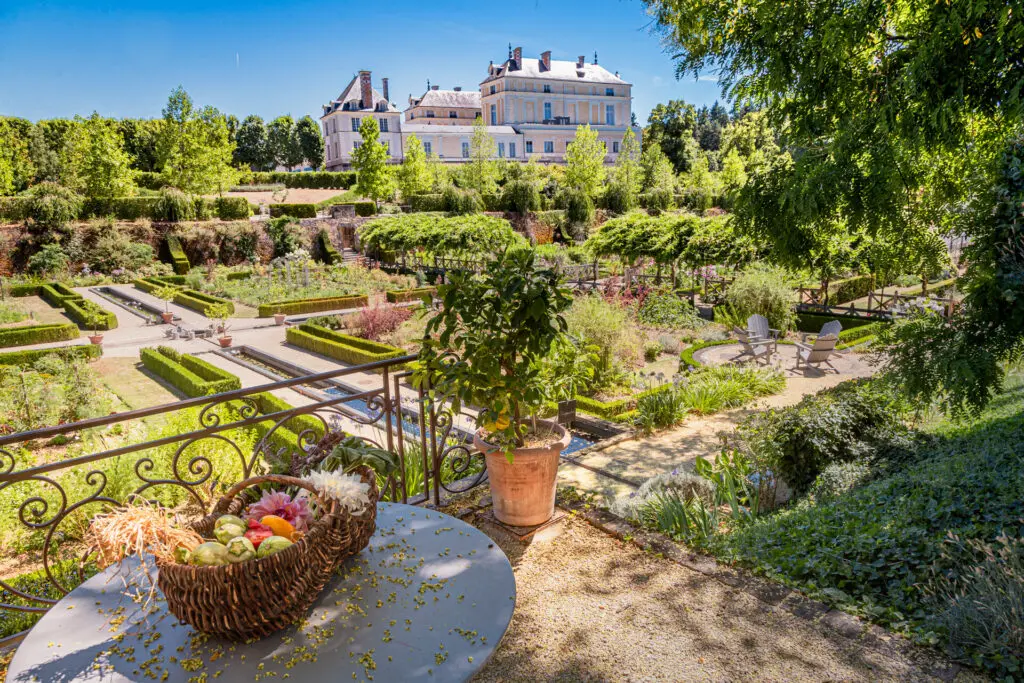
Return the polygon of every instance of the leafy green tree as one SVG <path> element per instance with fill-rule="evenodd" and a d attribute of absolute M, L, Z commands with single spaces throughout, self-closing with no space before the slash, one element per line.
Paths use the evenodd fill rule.
<path fill-rule="evenodd" d="M 363 117 L 360 127 L 361 144 L 352 153 L 352 165 L 357 174 L 356 192 L 376 202 L 391 196 L 394 191 L 394 183 L 388 164 L 390 156 L 388 150 L 380 140 L 380 132 L 377 120 L 372 116 Z"/>
<path fill-rule="evenodd" d="M 131 196 L 135 191 L 134 174 L 131 168 L 131 159 L 123 147 L 123 142 L 114 122 L 104 119 L 95 112 L 83 122 L 88 140 L 88 145 L 85 155 L 81 172 L 84 192 L 87 197 L 96 197 L 107 198 Z"/>
<path fill-rule="evenodd" d="M 565 186 L 584 193 L 591 198 L 596 197 L 600 191 L 605 177 L 604 161 L 606 154 L 606 145 L 598 139 L 598 132 L 590 128 L 589 124 L 577 128 L 575 137 L 565 153 Z"/>
<path fill-rule="evenodd" d="M 422 144 L 415 134 L 410 134 L 405 143 L 405 157 L 397 172 L 397 184 L 403 200 L 406 201 L 414 195 L 428 192 L 431 187 L 432 179 L 425 152 Z"/>
<path fill-rule="evenodd" d="M 162 175 L 166 183 L 185 192 L 198 194 L 225 190 L 232 185 L 237 177 L 237 173 L 231 165 L 234 146 L 229 140 L 227 124 L 224 116 L 214 108 L 208 106 L 198 111 L 186 91 L 180 86 L 171 93 L 163 113 L 164 122 L 158 143 L 158 157 Z"/>
<path fill-rule="evenodd" d="M 132 160 L 132 168 L 137 171 L 150 172 L 159 172 L 157 148 L 160 131 L 163 124 L 163 119 L 122 119 L 116 123 L 124 143 L 124 149 Z"/>
<path fill-rule="evenodd" d="M 236 146 L 234 156 L 235 163 L 245 165 L 255 171 L 266 171 L 273 167 L 274 157 L 269 143 L 267 129 L 262 118 L 256 115 L 249 115 L 241 122 L 235 137 Z"/>
<path fill-rule="evenodd" d="M 320 127 L 308 114 L 298 120 L 295 127 L 295 134 L 297 138 L 298 144 L 304 159 L 314 169 L 320 169 L 324 162 L 324 142 Z"/>
<path fill-rule="evenodd" d="M 648 118 L 648 126 L 644 129 L 643 142 L 645 148 L 650 145 L 659 145 L 678 173 L 688 171 L 692 156 L 686 141 L 692 140 L 697 123 L 695 107 L 681 100 L 672 100 L 665 104 L 657 104 L 652 110 Z"/>
<path fill-rule="evenodd" d="M 3 181 L 0 179 L 0 193 L 20 191 L 26 188 L 35 172 L 29 149 L 31 135 L 34 131 L 34 126 L 26 119 L 0 116 L 0 165 L 7 169 L 9 189 L 4 190 Z"/>
<path fill-rule="evenodd" d="M 475 190 L 482 195 L 494 191 L 497 179 L 497 169 L 494 160 L 497 149 L 496 143 L 488 132 L 482 117 L 478 116 L 474 122 L 470 143 L 470 158 L 463 170 L 463 178 L 467 187 Z"/>
<path fill-rule="evenodd" d="M 269 146 L 276 163 L 290 169 L 301 164 L 303 160 L 303 151 L 296 130 L 295 122 L 290 115 L 283 115 L 274 119 L 267 127 Z"/>
<path fill-rule="evenodd" d="M 675 186 L 675 174 L 671 162 L 662 150 L 658 143 L 645 145 L 640 158 L 641 186 L 643 191 L 648 192 L 665 189 L 672 193 Z"/>
<path fill-rule="evenodd" d="M 722 165 L 721 178 L 727 190 L 731 192 L 742 188 L 746 183 L 748 178 L 743 160 L 735 147 L 728 152 L 723 161 Z"/>
<path fill-rule="evenodd" d="M 619 154 L 616 159 L 613 177 L 613 184 L 619 186 L 630 196 L 635 197 L 641 191 L 642 175 L 640 164 L 640 148 L 633 130 L 627 127 L 620 144 Z"/>

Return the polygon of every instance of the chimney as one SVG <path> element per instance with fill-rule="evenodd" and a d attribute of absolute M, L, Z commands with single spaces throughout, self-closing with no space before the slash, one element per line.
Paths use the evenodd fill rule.
<path fill-rule="evenodd" d="M 576 66 L 578 69 L 583 68 L 585 61 L 585 56 L 581 54 L 578 58 Z"/>
<path fill-rule="evenodd" d="M 388 78 L 382 78 L 382 92 L 384 100 L 390 103 L 389 93 Z"/>
<path fill-rule="evenodd" d="M 541 53 L 542 71 L 549 71 L 551 68 L 551 51 L 546 51 Z"/>
<path fill-rule="evenodd" d="M 430 90 L 437 91 L 439 90 L 439 86 L 437 85 L 432 85 Z"/>
<path fill-rule="evenodd" d="M 372 99 L 371 72 L 367 70 L 359 71 L 361 108 L 364 109 L 372 109 L 374 106 Z"/>
<path fill-rule="evenodd" d="M 456 92 L 460 92 L 462 91 L 462 87 L 460 86 L 456 86 L 452 89 Z"/>
<path fill-rule="evenodd" d="M 514 65 L 513 70 L 517 70 L 521 69 L 522 65 L 522 47 L 516 47 L 513 52 L 513 57 Z"/>
<path fill-rule="evenodd" d="M 593 64 L 596 65 L 598 64 L 598 55 L 597 51 L 595 51 L 594 56 Z"/>

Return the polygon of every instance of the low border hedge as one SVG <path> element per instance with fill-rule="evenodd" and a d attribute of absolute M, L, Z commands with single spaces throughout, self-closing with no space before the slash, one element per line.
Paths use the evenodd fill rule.
<path fill-rule="evenodd" d="M 638 393 L 628 397 L 611 401 L 600 401 L 592 398 L 576 395 L 577 409 L 583 412 L 603 418 L 618 421 L 623 414 L 633 410 L 640 398 L 665 391 L 672 387 L 671 382 Z"/>
<path fill-rule="evenodd" d="M 317 235 L 317 242 L 324 262 L 328 265 L 333 265 L 341 263 L 342 259 L 341 255 L 334 246 L 326 230 L 321 230 Z"/>
<path fill-rule="evenodd" d="M 79 357 L 86 359 L 94 359 L 102 356 L 102 345 L 84 344 L 53 348 L 17 351 L 0 353 L 0 365 L 5 366 L 15 365 L 20 366 L 30 366 L 40 359 L 55 354 Z"/>
<path fill-rule="evenodd" d="M 281 184 L 290 189 L 339 189 L 346 190 L 355 185 L 357 177 L 354 171 L 333 172 L 329 171 L 305 171 L 303 172 L 253 172 L 251 180 L 251 184 L 263 185 L 268 184 Z"/>
<path fill-rule="evenodd" d="M 176 275 L 187 275 L 191 269 L 191 265 L 182 247 L 180 240 L 175 235 L 168 235 L 166 239 L 166 246 L 170 261 Z"/>
<path fill-rule="evenodd" d="M 293 315 L 364 307 L 368 305 L 368 297 L 364 295 L 353 295 L 355 296 L 329 297 L 273 302 L 258 305 L 258 317 L 270 317 L 277 313 L 282 313 L 286 315 Z"/>
<path fill-rule="evenodd" d="M 878 322 L 878 319 L 865 318 L 837 315 L 826 315 L 815 313 L 803 312 L 796 315 L 796 329 L 801 332 L 817 333 L 825 323 L 835 320 L 839 320 L 845 330 L 850 329 Z"/>
<path fill-rule="evenodd" d="M 17 298 L 31 296 L 39 295 L 39 289 L 43 283 L 28 283 L 26 284 L 18 284 L 10 286 L 7 293 L 9 296 Z"/>
<path fill-rule="evenodd" d="M 359 365 L 399 357 L 405 354 L 403 350 L 383 344 L 336 332 L 320 326 L 305 323 L 295 327 L 289 327 L 286 332 L 287 342 L 308 350 L 330 357 L 350 365 Z"/>
<path fill-rule="evenodd" d="M 57 308 L 62 307 L 67 300 L 82 300 L 83 297 L 67 286 L 58 282 L 42 284 L 38 288 L 38 295 L 44 300 L 52 306 Z"/>
<path fill-rule="evenodd" d="M 161 346 L 154 348 L 144 348 L 140 350 L 140 357 L 145 367 L 180 390 L 190 398 L 212 395 L 241 388 L 241 383 L 238 377 L 212 365 L 206 361 L 187 354 L 182 354 L 169 347 Z"/>
<path fill-rule="evenodd" d="M 117 317 L 114 313 L 105 309 L 94 302 L 83 299 L 65 299 L 63 306 L 66 314 L 83 329 L 92 330 L 109 330 L 116 329 L 118 325 Z M 95 326 L 89 318 L 94 314 L 99 317 L 99 322 Z"/>
<path fill-rule="evenodd" d="M 317 209 L 315 204 L 311 203 L 298 203 L 292 204 L 281 203 L 269 205 L 269 213 L 271 218 L 275 218 L 283 216 L 288 216 L 294 218 L 315 218 L 317 214 Z"/>
<path fill-rule="evenodd" d="M 72 340 L 79 338 L 79 328 L 73 323 L 53 323 L 0 329 L 0 347 L 19 346 Z"/>
<path fill-rule="evenodd" d="M 685 349 L 680 354 L 680 364 L 679 368 L 680 372 L 686 371 L 690 366 L 697 368 L 704 365 L 693 357 L 695 353 L 705 348 L 733 343 L 738 343 L 734 339 L 726 339 L 724 340 L 715 340 L 697 341 Z"/>
<path fill-rule="evenodd" d="M 233 314 L 235 311 L 233 303 L 228 300 L 191 289 L 183 289 L 177 293 L 173 300 L 174 303 L 199 312 L 205 316 L 208 316 L 209 307 L 214 305 L 223 304 L 227 304 L 229 312 Z"/>
<path fill-rule="evenodd" d="M 400 303 L 418 300 L 422 299 L 424 295 L 429 295 L 432 297 L 436 292 L 436 288 L 432 287 L 421 287 L 408 290 L 395 290 L 386 292 L 386 300 L 391 303 Z"/>

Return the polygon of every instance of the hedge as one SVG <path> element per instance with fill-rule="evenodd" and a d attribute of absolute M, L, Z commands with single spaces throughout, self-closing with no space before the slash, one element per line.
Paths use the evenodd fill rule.
<path fill-rule="evenodd" d="M 53 323 L 0 329 L 0 347 L 6 347 L 56 342 L 77 339 L 79 335 L 79 330 L 77 326 L 71 323 Z"/>
<path fill-rule="evenodd" d="M 634 409 L 640 398 L 665 391 L 672 387 L 671 382 L 644 391 L 628 397 L 611 401 L 601 401 L 583 396 L 576 396 L 577 409 L 586 413 L 607 419 L 614 420 L 623 414 Z"/>
<path fill-rule="evenodd" d="M 840 350 L 863 344 L 874 340 L 877 334 L 883 329 L 891 324 L 887 321 L 877 321 L 868 324 L 846 329 L 840 332 L 836 349 Z"/>
<path fill-rule="evenodd" d="M 356 172 L 335 172 L 317 171 L 313 172 L 253 172 L 251 184 L 258 185 L 281 184 L 290 189 L 337 189 L 348 190 L 356 184 Z"/>
<path fill-rule="evenodd" d="M 439 193 L 430 193 L 426 194 L 411 195 L 407 201 L 411 211 L 416 212 L 443 212 L 445 208 L 444 196 Z"/>
<path fill-rule="evenodd" d="M 317 236 L 317 241 L 324 263 L 331 265 L 337 264 L 342 262 L 341 254 L 337 251 L 330 239 L 326 230 L 321 230 Z"/>
<path fill-rule="evenodd" d="M 179 240 L 175 235 L 168 235 L 166 239 L 166 247 L 169 258 L 175 274 L 180 275 L 187 275 L 191 269 L 191 266 Z"/>
<path fill-rule="evenodd" d="M 27 198 L 19 197 L 0 197 L 0 221 L 17 222 L 25 220 L 27 216 Z"/>
<path fill-rule="evenodd" d="M 21 284 L 11 285 L 8 290 L 8 295 L 12 297 L 24 297 L 38 295 L 42 283 L 30 283 L 28 284 Z"/>
<path fill-rule="evenodd" d="M 704 364 L 694 359 L 694 354 L 703 349 L 713 346 L 737 343 L 734 339 L 725 339 L 725 340 L 703 341 L 698 341 L 693 344 L 682 351 L 680 355 L 680 362 L 679 371 L 683 372 L 687 371 L 689 367 L 698 368 Z"/>
<path fill-rule="evenodd" d="M 249 279 L 253 274 L 251 270 L 247 270 L 245 271 L 239 271 L 231 272 L 226 275 L 226 280 L 231 281 Z"/>
<path fill-rule="evenodd" d="M 292 344 L 351 365 L 359 365 L 403 356 L 405 352 L 401 349 L 356 337 L 335 332 L 327 328 L 310 324 L 302 324 L 297 327 L 291 327 L 286 330 L 286 341 Z"/>
<path fill-rule="evenodd" d="M 94 302 L 82 299 L 66 299 L 63 305 L 66 314 L 82 328 L 90 330 L 111 330 L 117 328 L 118 322 L 115 314 L 103 308 Z M 91 315 L 96 315 L 98 319 L 95 323 L 91 320 Z"/>
<path fill-rule="evenodd" d="M 133 285 L 140 290 L 151 294 L 168 286 L 172 286 L 180 288 L 184 288 L 184 284 L 185 280 L 184 276 L 165 276 L 161 277 L 151 276 L 152 277 L 140 278 L 133 281 Z"/>
<path fill-rule="evenodd" d="M 182 354 L 167 346 L 160 346 L 155 348 L 145 348 L 140 350 L 140 357 L 145 367 L 180 390 L 187 396 L 191 398 L 216 394 L 241 388 L 241 383 L 238 377 L 212 365 L 206 361 L 187 354 Z"/>
<path fill-rule="evenodd" d="M 231 197 L 219 196 L 214 201 L 216 212 L 219 218 L 223 220 L 234 220 L 245 219 L 250 216 L 250 206 L 247 198 L 243 197 Z"/>
<path fill-rule="evenodd" d="M 258 317 L 270 317 L 277 313 L 282 313 L 286 315 L 293 315 L 364 307 L 368 305 L 368 297 L 364 295 L 352 295 L 354 296 L 327 297 L 274 302 L 258 305 Z"/>
<path fill-rule="evenodd" d="M 81 214 L 82 217 L 101 217 L 112 216 L 121 220 L 136 220 L 142 218 L 153 219 L 157 214 L 157 207 L 160 197 L 124 197 L 122 198 L 90 198 L 85 200 Z"/>
<path fill-rule="evenodd" d="M 62 283 L 53 282 L 38 286 L 38 295 L 53 307 L 63 307 L 64 303 L 69 300 L 82 300 L 83 297 Z"/>
<path fill-rule="evenodd" d="M 310 414 L 302 414 L 289 418 L 283 423 L 282 427 L 297 435 L 310 429 L 320 438 L 325 432 L 324 423 L 318 418 Z M 264 392 L 250 397 L 256 402 L 259 412 L 264 415 L 279 412 L 293 410 L 294 406 L 268 392 Z M 297 442 L 292 440 L 290 445 L 296 448 Z"/>
<path fill-rule="evenodd" d="M 836 306 L 848 303 L 866 296 L 873 290 L 874 278 L 869 275 L 862 275 L 832 282 L 828 285 L 828 300 L 830 305 Z"/>
<path fill-rule="evenodd" d="M 173 299 L 174 303 L 199 312 L 205 316 L 209 316 L 209 307 L 220 304 L 227 304 L 229 312 L 233 314 L 235 311 L 233 303 L 229 300 L 214 296 L 190 289 L 185 289 L 178 292 Z"/>
<path fill-rule="evenodd" d="M 386 300 L 391 303 L 397 303 L 413 301 L 422 299 L 424 295 L 434 295 L 437 290 L 433 287 L 422 287 L 414 289 L 395 291 L 386 291 Z"/>
<path fill-rule="evenodd" d="M 315 218 L 317 214 L 317 208 L 315 204 L 309 203 L 300 203 L 292 204 L 281 203 L 269 205 L 269 209 L 270 217 L 274 218 L 284 216 L 288 216 L 294 218 Z"/>
<path fill-rule="evenodd" d="M 44 349 L 26 350 L 0 353 L 0 366 L 30 366 L 42 358 L 54 355 L 59 355 L 84 359 L 88 360 L 98 358 L 102 355 L 102 345 L 86 344 Z"/>
<path fill-rule="evenodd" d="M 839 320 L 845 330 L 877 322 L 877 319 L 855 317 L 836 315 L 826 315 L 806 312 L 804 313 L 798 313 L 796 319 L 796 329 L 801 332 L 817 333 L 825 323 L 835 320 Z"/>

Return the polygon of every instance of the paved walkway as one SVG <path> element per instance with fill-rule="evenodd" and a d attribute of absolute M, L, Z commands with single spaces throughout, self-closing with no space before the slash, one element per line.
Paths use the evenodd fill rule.
<path fill-rule="evenodd" d="M 797 403 L 805 396 L 853 378 L 870 376 L 874 372 L 864 355 L 850 351 L 837 355 L 832 362 L 838 372 L 827 369 L 795 370 L 796 347 L 782 344 L 772 364 L 783 372 L 786 378 L 786 388 L 780 393 L 757 401 L 745 407 L 703 417 L 691 417 L 678 427 L 647 437 L 623 442 L 563 464 L 558 475 L 560 483 L 597 493 L 609 501 L 629 493 L 650 477 L 677 469 L 693 469 L 697 456 L 712 457 L 721 449 L 723 435 L 731 431 L 748 415 L 758 410 L 783 407 Z M 720 365 L 734 362 L 739 352 L 739 344 L 708 347 L 695 355 L 696 360 L 709 365 Z"/>

